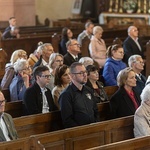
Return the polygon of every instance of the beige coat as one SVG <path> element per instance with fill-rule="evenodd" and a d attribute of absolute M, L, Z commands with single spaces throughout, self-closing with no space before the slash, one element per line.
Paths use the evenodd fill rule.
<path fill-rule="evenodd" d="M 146 103 L 142 102 L 144 103 L 141 103 L 141 105 L 136 111 L 134 117 L 134 136 L 137 137 L 143 136 L 150 135 L 150 105 L 149 107 Z"/>
<path fill-rule="evenodd" d="M 89 45 L 90 57 L 91 55 L 92 59 L 98 63 L 100 68 L 104 66 L 106 59 L 106 47 L 105 43 L 103 39 L 101 39 L 101 41 L 96 38 L 93 36 L 92 35 L 91 41 Z"/>

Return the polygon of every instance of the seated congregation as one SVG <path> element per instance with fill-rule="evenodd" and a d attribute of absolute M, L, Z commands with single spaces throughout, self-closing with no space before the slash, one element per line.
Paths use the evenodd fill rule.
<path fill-rule="evenodd" d="M 144 51 L 143 46 L 138 45 L 138 29 L 134 26 L 130 26 L 127 31 L 128 32 L 128 36 L 122 46 L 120 43 L 105 46 L 108 45 L 102 37 L 104 31 L 101 26 L 96 26 L 91 22 L 85 23 L 85 30 L 76 37 L 74 37 L 73 31 L 69 28 L 62 28 L 62 38 L 58 46 L 59 47 L 56 51 L 51 43 L 40 43 L 35 51 L 27 57 L 26 50 L 19 49 L 14 51 L 11 56 L 10 62 L 6 64 L 4 77 L 1 82 L 1 91 L 9 90 L 10 94 L 9 102 L 18 101 L 22 101 L 23 115 L 27 115 L 44 114 L 59 110 L 61 115 L 63 128 L 69 128 L 96 123 L 101 121 L 99 115 L 101 115 L 98 110 L 98 104 L 104 103 L 108 102 L 110 106 L 109 119 L 113 119 L 130 116 L 135 114 L 134 119 L 134 131 L 135 137 L 149 135 L 149 125 L 145 117 L 148 112 L 148 95 L 150 94 L 148 90 L 148 84 L 145 88 L 146 78 L 143 73 L 144 71 L 144 65 L 145 59 L 141 53 L 137 53 L 137 51 Z M 2 125 L 5 127 L 3 141 L 13 140 L 18 138 L 12 121 L 10 121 L 12 126 L 13 134 L 9 133 L 8 128 L 4 123 L 3 115 L 5 110 L 1 114 Z M 82 40 L 86 37 L 88 37 L 90 41 L 88 49 L 89 56 L 82 56 Z M 110 98 L 104 88 L 108 86 L 118 86 L 117 90 Z M 132 54 L 128 52 L 133 45 Z M 5 104 L 3 97 L 0 105 Z M 137 34 L 133 34 L 136 30 Z M 143 123 L 145 127 L 143 130 Z M 136 46 L 136 52 L 134 51 Z"/>

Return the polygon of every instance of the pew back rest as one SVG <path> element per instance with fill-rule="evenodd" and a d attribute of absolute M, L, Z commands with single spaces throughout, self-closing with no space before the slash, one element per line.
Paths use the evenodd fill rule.
<path fill-rule="evenodd" d="M 62 122 L 61 118 L 60 111 L 54 111 L 56 112 L 52 112 L 43 114 L 37 114 L 28 116 L 24 116 L 16 118 L 13 119 L 18 135 L 22 138 L 23 137 L 27 137 L 33 135 L 44 133 L 60 129 L 64 128 L 62 126 Z"/>
<path fill-rule="evenodd" d="M 134 149 L 139 150 L 149 150 L 150 148 L 150 136 L 144 136 L 146 137 L 134 138 L 132 139 L 119 142 L 117 142 L 110 144 L 105 145 L 92 148 L 86 150 L 116 150 L 114 149 L 119 150 L 136 150 Z"/>
<path fill-rule="evenodd" d="M 5 112 L 6 112 L 12 116 L 13 118 L 22 116 L 23 114 L 23 106 L 22 101 L 16 101 L 14 102 L 6 102 L 5 108 Z"/>
<path fill-rule="evenodd" d="M 111 120 L 87 125 L 78 127 L 70 128 L 58 131 L 32 136 L 34 140 L 32 144 L 36 145 L 39 140 L 42 145 L 43 145 L 45 149 L 50 149 L 54 150 L 56 149 L 75 150 L 84 149 L 92 147 L 106 144 L 124 140 L 128 139 L 133 138 L 133 116 L 128 116 L 130 117 L 127 117 Z"/>

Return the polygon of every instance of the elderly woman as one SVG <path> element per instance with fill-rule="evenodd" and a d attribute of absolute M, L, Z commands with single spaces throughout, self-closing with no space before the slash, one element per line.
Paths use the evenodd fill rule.
<path fill-rule="evenodd" d="M 110 46 L 109 46 L 107 50 L 107 55 L 108 57 L 104 66 L 103 72 L 103 76 L 105 81 L 105 86 L 116 86 L 117 84 L 117 76 L 119 72 L 120 71 L 125 68 L 126 68 L 126 64 L 122 61 L 124 55 L 124 51 L 121 45 L 117 44 L 114 45 Z"/>
<path fill-rule="evenodd" d="M 108 98 L 105 92 L 103 85 L 103 82 L 102 84 L 99 80 L 98 82 L 99 78 L 99 76 L 98 67 L 97 69 L 94 65 L 90 65 L 86 67 L 88 80 L 87 81 L 86 85 L 92 89 L 97 103 L 107 101 L 108 99 Z"/>
<path fill-rule="evenodd" d="M 31 68 L 30 67 L 27 60 L 26 60 L 22 58 L 23 59 L 18 59 L 16 63 L 14 65 L 14 69 L 16 73 L 15 77 L 13 78 L 11 83 L 9 87 L 11 100 L 12 101 L 22 100 L 23 98 L 24 93 L 27 88 L 29 87 L 30 83 Z"/>
<path fill-rule="evenodd" d="M 13 77 L 14 77 L 15 73 L 14 69 L 14 65 L 17 60 L 21 58 L 27 59 L 27 55 L 26 51 L 25 51 L 21 49 L 17 50 L 15 50 L 12 54 L 10 59 L 10 63 L 7 63 L 5 69 L 5 73 L 1 82 L 1 89 L 4 90 L 8 90 L 9 88 L 9 86 L 11 82 Z"/>
<path fill-rule="evenodd" d="M 134 117 L 134 135 L 135 137 L 146 136 L 150 135 L 150 85 L 147 85 L 143 90 L 141 94 L 141 99 L 142 101 L 140 106 L 136 111 Z"/>
<path fill-rule="evenodd" d="M 93 29 L 93 35 L 91 39 L 91 41 L 89 45 L 90 56 L 91 56 L 94 61 L 98 63 L 99 67 L 99 68 L 103 68 L 104 65 L 106 60 L 106 46 L 104 40 L 100 37 L 102 37 L 103 31 L 102 27 L 98 26 L 95 26 Z"/>
<path fill-rule="evenodd" d="M 62 55 L 58 53 L 53 53 L 50 55 L 49 62 L 49 66 L 51 77 L 50 83 L 46 86 L 51 90 L 54 88 L 54 79 L 56 68 L 62 65 L 63 65 L 64 59 L 63 60 L 63 55 Z"/>
<path fill-rule="evenodd" d="M 116 92 L 111 98 L 110 101 L 110 105 L 112 118 L 124 117 L 125 116 L 134 115 L 134 114 L 136 110 L 140 105 L 141 101 L 139 93 L 138 93 L 132 88 L 136 86 L 136 82 L 135 73 L 131 68 L 128 67 L 120 71 L 117 77 L 117 83 L 119 87 L 119 88 Z"/>
<path fill-rule="evenodd" d="M 94 63 L 93 59 L 89 57 L 84 57 L 80 58 L 79 62 L 81 63 L 86 67 L 89 65 L 93 65 Z"/>
<path fill-rule="evenodd" d="M 56 69 L 54 81 L 55 86 L 52 91 L 52 94 L 55 105 L 58 107 L 59 110 L 60 108 L 58 101 L 60 95 L 63 90 L 68 86 L 71 81 L 69 74 L 69 69 L 67 65 L 64 65 L 60 66 Z"/>

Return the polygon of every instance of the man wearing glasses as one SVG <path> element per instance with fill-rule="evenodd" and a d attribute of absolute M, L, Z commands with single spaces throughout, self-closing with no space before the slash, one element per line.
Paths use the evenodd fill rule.
<path fill-rule="evenodd" d="M 5 110 L 5 103 L 6 101 L 2 92 L 0 92 L 0 142 L 8 141 L 17 139 L 18 137 L 17 132 L 14 125 L 12 118 L 10 115 L 4 112 Z"/>
<path fill-rule="evenodd" d="M 65 128 L 73 127 L 81 125 L 89 124 L 90 123 L 97 122 L 98 120 L 98 111 L 96 103 L 96 101 L 92 92 L 91 89 L 90 89 L 84 85 L 87 81 L 87 75 L 86 68 L 81 63 L 75 62 L 70 66 L 70 74 L 72 82 L 62 93 L 59 98 L 59 104 L 60 104 L 62 120 Z"/>
<path fill-rule="evenodd" d="M 78 62 L 78 60 L 82 57 L 78 54 L 81 53 L 80 49 L 80 45 L 77 41 L 76 39 L 72 39 L 70 40 L 66 43 L 67 51 L 67 52 L 64 56 L 64 64 L 67 64 L 65 65 L 70 66 L 72 63 L 77 62 Z"/>
<path fill-rule="evenodd" d="M 51 93 L 51 91 L 45 86 L 50 82 L 50 78 L 51 76 L 48 67 L 44 66 L 37 66 L 33 71 L 33 76 L 35 80 L 35 82 L 32 86 L 27 89 L 24 95 L 24 96 L 23 100 L 25 105 L 26 113 L 30 115 L 33 114 L 43 113 L 47 113 L 47 112 L 56 110 L 57 108 L 54 103 L 53 100 Z"/>

